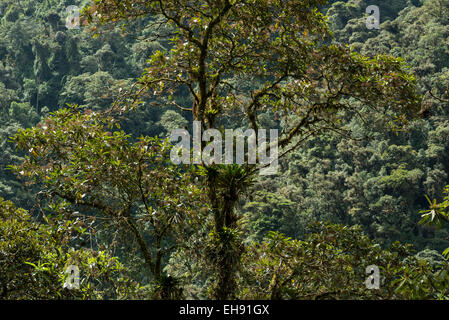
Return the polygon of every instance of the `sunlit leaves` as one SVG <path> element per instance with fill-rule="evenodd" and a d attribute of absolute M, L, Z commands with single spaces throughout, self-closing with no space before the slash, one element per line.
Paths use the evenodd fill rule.
<path fill-rule="evenodd" d="M 159 15 L 174 28 L 175 34 L 170 37 L 171 47 L 165 51 L 155 51 L 149 61 L 150 65 L 138 82 L 141 86 L 152 93 L 159 103 L 172 104 L 184 110 L 191 110 L 195 118 L 213 127 L 216 120 L 227 116 L 230 110 L 239 110 L 247 116 L 251 126 L 257 126 L 259 116 L 268 110 L 275 112 L 289 124 L 280 140 L 280 147 L 286 147 L 298 136 L 307 136 L 308 132 L 331 127 L 340 127 L 344 124 L 336 114 L 343 111 L 362 117 L 358 105 L 347 103 L 346 97 L 353 97 L 380 114 L 385 114 L 386 109 L 393 109 L 396 116 L 391 120 L 385 115 L 383 121 L 394 130 L 400 130 L 409 120 L 417 115 L 421 97 L 416 93 L 414 77 L 409 73 L 403 61 L 389 56 L 364 57 L 343 46 L 328 43 L 330 36 L 326 19 L 317 8 L 322 1 L 250 1 L 218 1 L 208 5 L 179 1 L 152 2 L 124 1 L 132 10 L 126 13 L 120 9 L 124 6 L 107 0 L 96 1 L 90 10 L 101 12 L 101 22 L 107 22 L 116 19 L 128 19 L 142 15 Z M 173 93 L 183 87 L 190 90 L 193 106 L 181 105 L 173 98 Z M 237 79 L 244 79 L 249 76 L 260 82 L 260 86 L 245 87 L 233 85 Z"/>
<path fill-rule="evenodd" d="M 176 240 L 185 236 L 183 231 L 187 226 L 186 220 L 191 222 L 190 229 L 202 218 L 195 211 L 200 204 L 198 187 L 193 184 L 189 173 L 171 163 L 169 157 L 171 147 L 167 141 L 143 136 L 133 141 L 130 135 L 124 133 L 114 119 L 106 113 L 98 113 L 72 106 L 54 113 L 37 127 L 20 131 L 13 139 L 19 148 L 28 151 L 24 163 L 12 168 L 22 177 L 28 178 L 29 183 L 39 183 L 43 189 L 42 193 L 53 199 L 62 199 L 71 204 L 73 209 L 83 209 L 93 210 L 110 221 L 120 224 L 133 236 L 151 271 L 156 276 L 160 276 L 161 260 L 169 251 L 162 248 L 166 239 Z M 144 238 L 147 233 L 153 240 L 147 243 Z"/>
<path fill-rule="evenodd" d="M 411 254 L 410 246 L 404 246 L 397 243 L 387 250 L 383 250 L 360 232 L 359 227 L 348 227 L 319 222 L 312 225 L 311 232 L 304 241 L 294 240 L 278 233 L 270 233 L 261 244 L 253 243 L 244 258 L 246 269 L 241 280 L 241 294 L 243 298 L 258 299 L 409 299 L 440 298 L 448 295 L 447 288 L 448 281 L 446 264 L 434 272 L 427 261 L 414 258 Z M 367 277 L 365 268 L 374 264 L 380 268 L 380 290 L 368 290 L 364 284 Z"/>
<path fill-rule="evenodd" d="M 0 290 L 2 299 L 97 299 L 102 298 L 106 295 L 119 298 L 124 297 L 132 291 L 132 287 L 128 286 L 126 276 L 122 273 L 123 267 L 117 259 L 111 256 L 109 252 L 92 250 L 87 248 L 75 250 L 67 241 L 67 237 L 73 234 L 71 227 L 75 225 L 73 221 L 62 222 L 57 215 L 53 217 L 45 216 L 42 222 L 34 221 L 30 213 L 23 209 L 15 207 L 12 203 L 0 198 L 0 267 L 2 271 L 0 278 L 2 285 Z M 77 265 L 81 272 L 81 287 L 77 290 L 64 289 L 65 269 L 70 264 Z"/>
<path fill-rule="evenodd" d="M 424 224 L 430 226 L 434 226 L 438 229 L 440 228 L 449 221 L 449 186 L 446 186 L 444 192 L 446 195 L 444 199 L 441 203 L 438 203 L 436 199 L 430 200 L 426 194 L 426 198 L 429 203 L 429 209 L 420 211 L 421 217 L 422 218 L 419 222 L 419 224 Z M 449 248 L 446 248 L 443 253 L 444 256 L 449 257 Z"/>

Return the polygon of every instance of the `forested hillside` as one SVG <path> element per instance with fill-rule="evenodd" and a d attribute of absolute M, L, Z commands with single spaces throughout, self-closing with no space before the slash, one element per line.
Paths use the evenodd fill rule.
<path fill-rule="evenodd" d="M 310 140 L 306 146 L 296 151 L 284 163 L 284 173 L 281 178 L 267 184 L 269 192 L 260 192 L 255 201 L 247 202 L 244 207 L 257 222 L 252 233 L 257 234 L 273 229 L 279 229 L 292 236 L 301 236 L 301 228 L 308 219 L 328 220 L 345 224 L 358 224 L 381 244 L 390 244 L 396 240 L 415 244 L 419 250 L 427 248 L 440 251 L 447 247 L 447 231 L 420 227 L 417 223 L 420 219 L 419 211 L 429 207 L 425 195 L 441 200 L 443 196 L 443 190 L 448 180 L 449 158 L 447 157 L 449 130 L 447 103 L 432 98 L 427 91 L 438 97 L 448 97 L 449 56 L 448 37 L 449 27 L 448 15 L 443 13 L 449 3 L 428 1 L 424 4 L 397 1 L 380 3 L 381 21 L 380 30 L 367 30 L 365 24 L 366 18 L 359 14 L 369 5 L 362 1 L 350 1 L 346 3 L 334 2 L 328 10 L 329 20 L 338 41 L 351 44 L 356 50 L 368 56 L 384 53 L 403 58 L 417 76 L 419 88 L 426 98 L 424 108 L 429 108 L 425 118 L 413 123 L 406 132 L 396 134 L 365 125 L 373 120 L 367 117 L 366 122 L 354 121 L 349 124 L 354 135 L 350 137 L 331 135 Z M 292 226 L 291 221 L 294 216 L 299 225 Z"/>
<path fill-rule="evenodd" d="M 114 1 L 108 0 L 0 0 L 0 277 L 0 299 L 142 299 L 448 299 L 448 264 L 442 253 L 449 245 L 447 223 L 449 171 L 449 0 L 335 1 L 206 1 L 190 5 L 188 1 L 166 1 L 166 6 L 139 0 Z M 275 128 L 281 131 L 279 167 L 276 175 L 258 175 L 255 166 L 230 164 L 177 165 L 170 161 L 170 143 L 166 140 L 175 129 L 184 128 L 192 132 L 194 119 L 206 129 Z M 381 271 L 381 289 L 367 290 L 364 282 L 367 265 L 378 265 Z M 77 265 L 81 271 L 81 290 L 64 287 L 66 266 Z M 79 28 L 69 29 L 65 24 L 70 4 L 83 8 Z M 374 4 L 380 8 L 380 29 L 368 29 L 366 7 Z"/>

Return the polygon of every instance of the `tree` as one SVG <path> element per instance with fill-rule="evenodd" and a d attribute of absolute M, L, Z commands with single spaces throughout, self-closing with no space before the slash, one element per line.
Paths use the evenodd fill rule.
<path fill-rule="evenodd" d="M 447 261 L 442 262 L 434 268 L 424 259 L 412 256 L 410 245 L 400 245 L 398 241 L 387 250 L 382 249 L 363 234 L 358 226 L 350 227 L 319 222 L 309 225 L 309 233 L 303 241 L 295 240 L 278 233 L 271 232 L 263 242 L 250 245 L 244 257 L 245 269 L 241 279 L 240 297 L 246 299 L 432 299 L 447 298 L 449 293 L 447 287 L 449 280 L 447 273 Z M 367 289 L 366 282 L 368 276 L 366 268 L 373 265 L 379 268 L 379 289 Z"/>
<path fill-rule="evenodd" d="M 168 143 L 155 138 L 143 137 L 134 142 L 130 141 L 130 136 L 119 130 L 115 120 L 109 116 L 88 110 L 83 113 L 77 105 L 68 109 L 61 109 L 34 128 L 19 131 L 13 139 L 19 148 L 29 150 L 30 153 L 20 165 L 12 167 L 17 174 L 23 178 L 27 178 L 29 184 L 39 182 L 41 186 L 41 193 L 50 199 L 50 209 L 55 206 L 64 208 L 63 213 L 70 215 L 81 212 L 81 217 L 104 221 L 95 227 L 95 233 L 105 229 L 109 233 L 103 238 L 111 246 L 123 250 L 131 250 L 136 247 L 145 264 L 144 275 L 159 284 L 167 277 L 163 271 L 164 259 L 174 250 L 181 239 L 188 236 L 192 229 L 201 222 L 201 203 L 197 187 L 189 177 L 189 173 L 170 163 L 167 153 L 171 153 Z M 132 242 L 127 244 L 119 243 L 117 232 L 124 233 Z M 159 292 L 153 293 L 157 296 L 168 290 L 162 285 Z"/>
<path fill-rule="evenodd" d="M 188 124 L 186 120 L 180 114 L 175 111 L 171 110 L 167 110 L 161 117 L 159 123 L 160 126 L 164 128 L 168 136 L 169 136 L 172 131 L 176 129 L 185 127 Z"/>
<path fill-rule="evenodd" d="M 0 267 L 2 271 L 0 275 L 0 299 L 80 299 L 95 299 L 107 297 L 125 297 L 132 292 L 129 281 L 123 273 L 123 267 L 118 260 L 105 251 L 97 251 L 85 248 L 77 250 L 70 246 L 67 238 L 74 239 L 83 232 L 82 221 L 77 219 L 67 222 L 46 215 L 42 217 L 44 221 L 38 222 L 34 220 L 29 212 L 21 208 L 17 208 L 12 202 L 0 199 Z M 71 290 L 64 287 L 67 275 L 66 270 L 69 265 L 76 265 L 80 272 L 80 288 Z"/>
<path fill-rule="evenodd" d="M 416 93 L 414 76 L 408 74 L 402 61 L 388 56 L 364 57 L 344 46 L 332 44 L 325 17 L 317 10 L 326 3 L 321 0 L 309 2 L 264 0 L 252 1 L 223 0 L 211 2 L 126 0 L 122 1 L 100 0 L 94 2 L 85 12 L 89 21 L 112 22 L 149 15 L 161 17 L 163 22 L 154 22 L 155 27 L 166 25 L 157 36 L 169 38 L 171 44 L 168 49 L 154 52 L 150 58 L 150 65 L 139 80 L 138 97 L 144 92 L 153 93 L 158 104 L 173 105 L 192 114 L 193 118 L 201 123 L 202 130 L 218 127 L 230 119 L 246 119 L 244 125 L 257 131 L 260 126 L 259 118 L 267 112 L 281 119 L 285 125 L 278 142 L 282 155 L 293 149 L 309 137 L 327 130 L 341 131 L 344 127 L 343 114 L 363 117 L 364 113 L 371 111 L 377 112 L 379 120 L 393 120 L 381 112 L 390 109 L 396 116 L 396 125 L 417 114 L 421 97 Z M 241 244 L 223 245 L 228 241 L 241 241 L 235 237 L 238 226 L 235 206 L 252 181 L 252 176 L 261 168 L 253 165 L 230 169 L 216 164 L 204 165 L 205 176 L 203 180 L 215 220 L 212 242 L 217 244 L 217 279 L 214 297 L 223 299 L 235 297 L 235 277 L 239 269 L 235 262 L 240 260 Z M 190 92 L 191 105 L 180 105 L 173 95 L 184 87 Z M 347 101 L 348 96 L 361 101 L 365 107 Z M 221 250 L 224 245 L 236 250 Z"/>

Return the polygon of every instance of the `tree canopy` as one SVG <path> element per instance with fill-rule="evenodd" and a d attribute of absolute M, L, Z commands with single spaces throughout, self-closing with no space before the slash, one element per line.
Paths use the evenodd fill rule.
<path fill-rule="evenodd" d="M 447 178 L 449 173 L 448 100 L 447 0 L 380 1 L 380 29 L 366 28 L 366 1 L 282 0 L 229 0 L 207 1 L 167 0 L 110 0 L 72 1 L 82 9 L 80 29 L 66 29 L 67 1 L 21 1 L 20 6 L 9 0 L 0 3 L 0 165 L 0 212 L 0 268 L 0 297 L 8 299 L 182 299 L 447 299 L 447 228 L 440 228 L 447 220 Z M 198 123 L 202 134 L 216 128 L 224 137 L 230 128 L 234 133 L 252 129 L 259 139 L 259 129 L 277 130 L 279 136 L 268 140 L 279 147 L 276 174 L 263 175 L 265 163 L 209 162 L 206 157 L 192 164 L 176 164 L 169 158 L 174 149 L 170 136 L 177 128 L 194 134 Z M 70 290 L 65 283 L 69 265 L 76 265 L 81 273 L 81 289 Z M 380 271 L 380 289 L 367 289 L 367 269 Z M 216 137 L 200 141 L 201 149 L 215 147 Z M 265 152 L 272 149 L 258 143 L 258 157 Z M 249 142 L 243 159 L 251 158 Z"/>

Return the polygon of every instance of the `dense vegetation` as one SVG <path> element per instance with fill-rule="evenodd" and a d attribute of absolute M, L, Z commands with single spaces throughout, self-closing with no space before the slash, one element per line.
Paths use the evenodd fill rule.
<path fill-rule="evenodd" d="M 0 271 L 0 299 L 115 299 L 138 298 L 163 299 L 199 298 L 280 299 L 448 299 L 449 278 L 447 260 L 449 231 L 444 227 L 448 219 L 449 145 L 449 0 L 379 1 L 381 29 L 367 29 L 365 9 L 370 3 L 361 0 L 339 1 L 203 1 L 201 5 L 186 1 L 98 0 L 93 1 L 43 0 L 5 0 L 0 2 Z M 192 133 L 192 121 L 199 121 L 203 129 L 280 128 L 279 173 L 260 177 L 258 165 L 176 165 L 170 162 L 171 145 L 165 140 L 174 129 L 186 127 Z M 67 29 L 65 23 L 67 5 L 85 6 L 80 29 Z M 66 266 L 76 264 L 82 272 L 80 290 L 64 288 Z M 381 274 L 380 289 L 366 289 L 367 266 L 378 265 Z"/>

